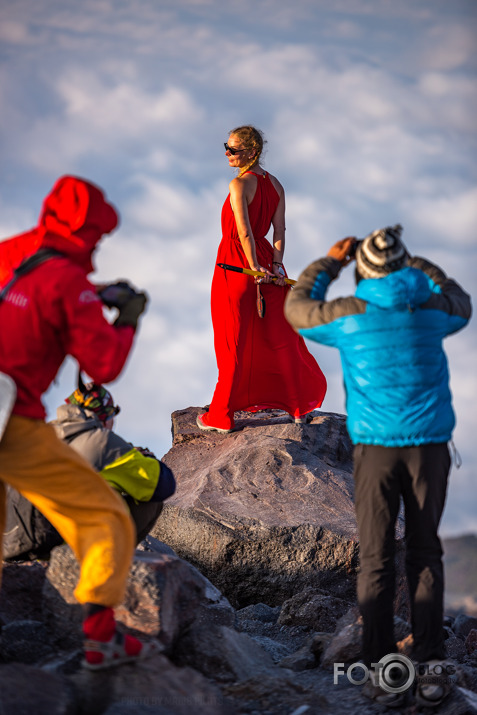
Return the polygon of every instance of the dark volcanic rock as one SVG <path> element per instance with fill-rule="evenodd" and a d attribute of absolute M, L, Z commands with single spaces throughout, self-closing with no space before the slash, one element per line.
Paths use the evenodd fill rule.
<path fill-rule="evenodd" d="M 313 630 L 331 633 L 335 630 L 337 621 L 348 612 L 352 604 L 342 599 L 335 598 L 323 592 L 317 592 L 313 589 L 308 588 L 284 602 L 278 622 L 282 625 L 304 625 Z"/>
<path fill-rule="evenodd" d="M 311 424 L 299 426 L 288 422 L 286 414 L 277 410 L 255 413 L 239 413 L 237 423 L 240 430 L 229 435 L 199 431 L 195 421 L 200 408 L 191 408 L 173 413 L 173 447 L 163 459 L 177 474 L 178 484 L 177 492 L 167 503 L 152 534 L 170 545 L 179 555 L 195 564 L 229 599 L 233 605 L 242 607 L 259 601 L 275 606 L 306 586 L 332 590 L 337 596 L 346 597 L 354 593 L 354 579 L 357 562 L 357 537 L 353 504 L 352 451 L 343 416 L 316 412 Z"/>
<path fill-rule="evenodd" d="M 54 550 L 47 571 L 46 564 L 7 564 L 0 604 L 0 658 L 9 663 L 0 667 L 0 715 L 234 715 L 375 715 L 381 707 L 363 697 L 361 689 L 342 676 L 335 683 L 333 663 L 352 663 L 360 658 L 362 624 L 355 603 L 354 579 L 357 563 L 357 540 L 352 499 L 351 449 L 341 415 L 316 414 L 312 424 L 296 426 L 280 411 L 238 415 L 241 431 L 230 435 L 199 432 L 195 424 L 196 407 L 173 414 L 174 446 L 165 459 L 174 469 L 180 486 L 153 532 L 168 544 L 149 535 L 141 544 L 130 572 L 125 600 L 116 611 L 121 629 L 128 628 L 162 640 L 164 651 L 147 660 L 93 673 L 81 668 L 81 610 L 73 596 L 79 568 L 68 546 Z M 462 615 L 446 619 L 446 648 L 456 664 L 457 686 L 439 709 L 439 715 L 466 715 L 477 711 L 477 639 L 474 619 Z M 398 652 L 408 654 L 413 641 L 406 615 L 403 544 L 397 540 L 397 594 L 394 625 Z M 401 715 L 415 715 L 417 706 L 411 688 Z M 236 612 L 224 594 L 243 607 Z"/>
<path fill-rule="evenodd" d="M 0 593 L 0 619 L 5 623 L 17 620 L 41 620 L 42 612 L 41 592 L 45 577 L 47 562 L 8 563 L 4 562 L 2 572 L 2 581 Z"/>
<path fill-rule="evenodd" d="M 71 677 L 80 701 L 79 713 L 87 715 L 232 715 L 219 689 L 212 684 L 197 671 L 187 667 L 178 668 L 162 655 L 158 655 L 137 665 L 127 665 L 98 673 L 82 671 Z"/>
<path fill-rule="evenodd" d="M 456 618 L 453 624 L 453 630 L 457 636 L 465 640 L 465 639 L 472 629 L 477 629 L 477 617 L 472 617 L 465 614 L 459 614 Z"/>
<path fill-rule="evenodd" d="M 274 666 L 273 659 L 258 643 L 245 633 L 240 633 L 233 629 L 225 626 L 212 626 L 208 624 L 193 624 L 189 630 L 181 639 L 173 654 L 174 662 L 180 665 L 190 665 L 199 670 L 205 675 L 218 681 L 231 681 L 244 680 L 255 676 L 259 673 L 270 671 Z"/>
<path fill-rule="evenodd" d="M 57 674 L 49 673 L 27 665 L 15 664 L 0 666 L 0 714 L 7 715 L 70 715 L 77 712 L 74 691 L 67 679 Z"/>
<path fill-rule="evenodd" d="M 115 610 L 117 620 L 130 629 L 144 633 L 158 638 L 166 648 L 170 648 L 183 630 L 187 629 L 200 613 L 212 604 L 206 593 L 208 582 L 197 570 L 179 557 L 168 554 L 136 550 L 123 601 Z M 78 564 L 68 546 L 64 545 L 53 550 L 43 590 L 43 601 L 46 621 L 62 647 L 81 647 L 81 606 L 75 601 L 74 592 L 79 574 Z M 231 606 L 223 599 L 220 604 L 222 610 Z"/>
<path fill-rule="evenodd" d="M 33 620 L 17 620 L 3 627 L 0 640 L 0 658 L 5 662 L 15 661 L 27 664 L 33 664 L 45 657 L 53 654 L 54 650 L 50 642 L 48 630 L 42 622 Z"/>
<path fill-rule="evenodd" d="M 472 629 L 468 634 L 465 641 L 465 646 L 469 654 L 477 653 L 477 629 Z"/>

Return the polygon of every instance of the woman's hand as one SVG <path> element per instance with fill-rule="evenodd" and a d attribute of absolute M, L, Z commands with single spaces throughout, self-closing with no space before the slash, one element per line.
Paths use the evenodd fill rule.
<path fill-rule="evenodd" d="M 264 267 L 257 264 L 257 265 L 251 267 L 252 270 L 262 272 L 266 275 L 262 277 L 256 276 L 255 279 L 255 283 L 272 283 L 274 276 L 274 274 Z"/>
<path fill-rule="evenodd" d="M 277 262 L 273 262 L 273 273 L 276 278 L 275 282 L 274 280 L 275 285 L 281 286 L 285 286 L 285 280 L 286 274 L 282 263 Z"/>

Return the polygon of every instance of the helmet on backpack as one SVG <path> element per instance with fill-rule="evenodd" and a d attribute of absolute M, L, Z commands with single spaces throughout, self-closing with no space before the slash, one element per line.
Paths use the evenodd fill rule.
<path fill-rule="evenodd" d="M 103 423 L 120 412 L 120 407 L 114 404 L 113 398 L 111 394 L 104 386 L 91 382 L 85 384 L 79 373 L 78 380 L 78 387 L 64 402 L 79 406 L 86 410 L 93 411 Z"/>

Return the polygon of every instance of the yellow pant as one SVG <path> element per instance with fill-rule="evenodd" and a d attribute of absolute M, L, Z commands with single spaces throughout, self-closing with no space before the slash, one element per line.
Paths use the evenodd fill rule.
<path fill-rule="evenodd" d="M 5 521 L 5 482 L 11 485 L 34 504 L 54 526 L 72 549 L 81 566 L 80 578 L 74 595 L 80 603 L 91 603 L 113 607 L 122 601 L 134 549 L 134 527 L 123 500 L 83 458 L 57 437 L 53 428 L 41 421 L 14 416 L 10 419 L 0 445 L 0 554 Z"/>

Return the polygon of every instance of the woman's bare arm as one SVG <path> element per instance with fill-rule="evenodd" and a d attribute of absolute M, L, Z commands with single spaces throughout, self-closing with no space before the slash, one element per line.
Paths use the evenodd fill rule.
<path fill-rule="evenodd" d="M 273 272 L 278 278 L 277 283 L 284 285 L 281 263 L 283 263 L 283 259 L 285 248 L 285 232 L 286 228 L 285 221 L 285 193 L 283 188 L 275 177 L 270 177 L 275 188 L 279 194 L 279 202 L 272 218 L 274 255 L 273 256 Z"/>

